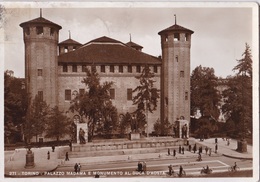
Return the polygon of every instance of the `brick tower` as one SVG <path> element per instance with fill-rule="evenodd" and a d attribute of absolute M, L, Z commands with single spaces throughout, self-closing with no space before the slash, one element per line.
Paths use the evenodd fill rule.
<path fill-rule="evenodd" d="M 168 28 L 163 30 L 158 33 L 161 37 L 162 59 L 161 89 L 161 120 L 168 118 L 169 122 L 172 123 L 178 119 L 182 119 L 190 121 L 190 54 L 191 40 L 191 36 L 194 32 L 181 26 L 177 25 L 175 16 L 175 24 Z"/>
<path fill-rule="evenodd" d="M 23 29 L 23 33 L 25 48 L 25 75 L 27 92 L 32 100 L 38 94 L 39 97 L 52 107 L 57 105 L 57 89 L 57 79 L 58 81 L 57 74 L 58 65 L 57 58 L 58 51 L 57 47 L 58 45 L 59 31 L 62 27 L 42 17 L 42 13 L 40 11 L 40 17 L 20 24 Z"/>

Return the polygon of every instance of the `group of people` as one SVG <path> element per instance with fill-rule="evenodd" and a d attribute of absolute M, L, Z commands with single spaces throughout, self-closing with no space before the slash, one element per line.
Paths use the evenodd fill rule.
<path fill-rule="evenodd" d="M 139 161 L 137 165 L 137 171 L 140 172 L 146 172 L 146 162 L 141 162 Z"/>
<path fill-rule="evenodd" d="M 74 166 L 74 171 L 76 172 L 80 172 L 81 168 L 81 164 L 80 163 L 76 163 Z"/>

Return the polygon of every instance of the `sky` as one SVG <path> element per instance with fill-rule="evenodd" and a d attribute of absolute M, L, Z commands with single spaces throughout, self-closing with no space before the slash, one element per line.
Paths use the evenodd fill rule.
<path fill-rule="evenodd" d="M 161 55 L 161 49 L 160 36 L 157 34 L 162 30 L 171 26 L 175 23 L 174 14 L 176 14 L 177 20 L 177 24 L 194 31 L 191 42 L 191 71 L 200 65 L 204 67 L 209 67 L 214 68 L 216 76 L 225 78 L 226 76 L 236 74 L 231 70 L 237 65 L 237 60 L 242 58 L 242 54 L 245 49 L 245 43 L 252 47 L 253 36 L 252 35 L 252 16 L 252 8 L 248 7 L 215 7 L 217 6 L 201 7 L 192 6 L 186 7 L 176 6 L 173 4 L 164 6 L 162 2 L 162 6 L 146 7 L 141 7 L 131 6 L 117 8 L 111 7 L 90 7 L 75 8 L 60 4 L 60 6 L 45 5 L 42 9 L 42 16 L 51 21 L 62 26 L 59 37 L 59 42 L 63 41 L 69 38 L 69 30 L 71 33 L 71 38 L 83 44 L 100 37 L 105 36 L 127 43 L 130 39 L 129 33 L 131 35 L 132 41 L 144 47 L 143 52 L 156 56 Z M 23 34 L 22 29 L 18 24 L 40 17 L 40 6 L 35 7 L 31 6 L 26 7 L 22 6 L 18 8 L 16 6 L 13 8 L 6 8 L 4 19 L 4 70 L 13 70 L 16 77 L 24 77 L 24 51 Z"/>

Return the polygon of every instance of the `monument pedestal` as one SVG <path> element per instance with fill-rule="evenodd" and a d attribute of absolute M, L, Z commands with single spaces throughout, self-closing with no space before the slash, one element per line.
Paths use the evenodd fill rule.
<path fill-rule="evenodd" d="M 34 168 L 35 166 L 34 160 L 34 156 L 33 152 L 29 149 L 27 152 L 26 157 L 26 163 L 25 168 Z"/>
<path fill-rule="evenodd" d="M 237 143 L 237 151 L 239 152 L 243 152 L 241 153 L 247 152 L 247 141 L 244 139 L 240 140 L 238 140 Z"/>
<path fill-rule="evenodd" d="M 130 140 L 139 140 L 140 138 L 140 133 L 131 133 L 130 136 Z"/>

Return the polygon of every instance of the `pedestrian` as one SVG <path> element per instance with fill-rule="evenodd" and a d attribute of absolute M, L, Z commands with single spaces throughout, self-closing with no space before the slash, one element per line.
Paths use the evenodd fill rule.
<path fill-rule="evenodd" d="M 55 150 L 55 146 L 53 144 L 52 148 L 52 152 L 56 151 Z"/>
<path fill-rule="evenodd" d="M 74 166 L 74 171 L 77 172 L 78 170 L 78 166 L 77 162 Z"/>
<path fill-rule="evenodd" d="M 182 147 L 182 154 L 184 154 L 184 147 Z"/>
<path fill-rule="evenodd" d="M 172 175 L 173 169 L 171 164 L 169 167 L 168 165 L 169 171 L 169 175 Z"/>
<path fill-rule="evenodd" d="M 47 154 L 47 158 L 49 161 L 50 157 L 50 152 L 48 150 Z"/>
<path fill-rule="evenodd" d="M 179 152 L 181 155 L 181 145 L 179 145 Z"/>
<path fill-rule="evenodd" d="M 215 139 L 215 143 L 218 143 L 218 139 L 216 137 Z"/>
<path fill-rule="evenodd" d="M 180 166 L 179 171 L 179 176 L 181 177 L 183 173 L 183 168 L 184 167 Z"/>
<path fill-rule="evenodd" d="M 168 147 L 168 155 L 170 155 L 170 149 Z"/>
<path fill-rule="evenodd" d="M 174 158 L 176 155 L 176 150 L 174 148 L 173 153 Z"/>
<path fill-rule="evenodd" d="M 230 144 L 230 142 L 228 138 L 227 140 L 227 146 L 231 145 Z"/>
<path fill-rule="evenodd" d="M 70 146 L 70 151 L 72 151 L 72 141 L 70 139 L 69 148 Z"/>
<path fill-rule="evenodd" d="M 189 150 L 191 153 L 191 145 L 189 145 Z"/>
<path fill-rule="evenodd" d="M 65 161 L 69 161 L 68 152 L 66 152 L 65 157 Z"/>
<path fill-rule="evenodd" d="M 140 162 L 138 162 L 138 172 L 142 172 L 142 163 Z"/>
<path fill-rule="evenodd" d="M 146 175 L 146 162 L 143 162 L 143 170 Z"/>
<path fill-rule="evenodd" d="M 209 150 L 209 156 L 211 156 L 212 149 L 210 147 Z"/>
<path fill-rule="evenodd" d="M 199 147 L 199 153 L 202 153 L 202 147 L 203 146 Z"/>
<path fill-rule="evenodd" d="M 196 152 L 197 148 L 196 143 L 193 148 L 194 154 Z"/>
<path fill-rule="evenodd" d="M 77 172 L 80 172 L 81 168 L 80 162 L 77 167 Z"/>
<path fill-rule="evenodd" d="M 217 143 L 215 146 L 215 153 L 217 153 L 218 147 Z"/>
<path fill-rule="evenodd" d="M 208 147 L 206 145 L 205 150 L 207 156 L 208 151 Z"/>

